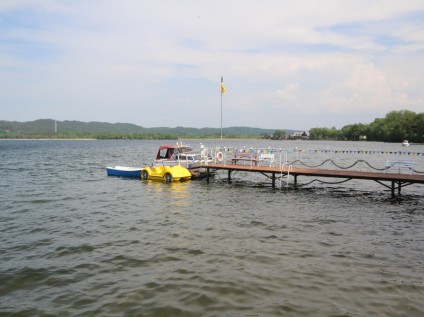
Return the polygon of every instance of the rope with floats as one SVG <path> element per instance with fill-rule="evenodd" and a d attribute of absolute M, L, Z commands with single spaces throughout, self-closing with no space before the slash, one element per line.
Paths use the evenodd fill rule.
<path fill-rule="evenodd" d="M 309 165 L 299 160 L 296 160 L 288 164 L 300 163 L 300 164 L 309 168 L 316 168 L 321 166 L 328 162 L 332 163 L 332 164 L 340 169 L 349 169 L 353 167 L 359 163 L 364 163 L 370 167 L 371 168 L 375 170 L 382 171 L 386 169 L 384 168 L 378 168 L 371 165 L 371 164 L 364 160 L 358 160 L 356 161 L 352 164 L 348 166 L 342 166 L 338 164 L 331 159 L 328 159 L 317 165 Z"/>
<path fill-rule="evenodd" d="M 309 165 L 299 160 L 296 160 L 292 162 L 291 162 L 287 164 L 290 164 L 298 163 L 306 167 L 311 168 L 316 168 L 322 166 L 326 163 L 329 162 L 340 169 L 349 169 L 353 167 L 359 163 L 363 163 L 365 164 L 372 169 L 379 171 L 383 171 L 387 169 L 385 168 L 378 168 L 372 165 L 366 161 L 364 160 L 358 160 L 356 161 L 352 164 L 348 166 L 342 166 L 338 164 L 331 159 L 328 159 L 317 165 Z M 412 171 L 419 174 L 423 174 L 424 172 L 424 171 L 420 171 L 413 169 L 412 170 Z"/>

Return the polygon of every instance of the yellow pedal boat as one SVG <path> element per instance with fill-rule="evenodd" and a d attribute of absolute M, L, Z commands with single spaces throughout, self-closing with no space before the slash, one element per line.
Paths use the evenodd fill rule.
<path fill-rule="evenodd" d="M 157 180 L 167 182 L 167 183 L 175 181 L 185 181 L 191 179 L 191 174 L 189 170 L 181 166 L 177 165 L 175 166 L 161 166 L 147 167 L 141 170 L 141 179 L 146 180 Z"/>

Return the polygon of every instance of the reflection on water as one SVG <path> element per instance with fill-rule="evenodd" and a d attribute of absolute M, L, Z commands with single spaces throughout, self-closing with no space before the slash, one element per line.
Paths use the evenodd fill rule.
<path fill-rule="evenodd" d="M 424 292 L 424 202 L 422 186 L 411 186 L 403 190 L 404 196 L 394 200 L 374 182 L 353 181 L 340 185 L 313 185 L 297 190 L 292 188 L 277 190 L 270 188 L 268 179 L 248 174 L 236 174 L 233 184 L 227 184 L 224 176 L 217 175 L 209 185 L 204 181 L 166 183 L 107 177 L 104 167 L 108 165 L 136 166 L 142 162 L 148 163 L 160 143 L 155 141 L 31 141 L 10 143 L 0 142 L 0 198 L 2 202 L 0 217 L 0 316 L 423 316 L 422 300 Z M 326 147 L 328 143 L 310 142 L 295 144 L 287 142 L 280 146 Z M 255 141 L 259 147 L 268 146 L 260 141 L 235 140 L 234 147 Z M 397 145 L 360 143 L 368 147 L 387 148 Z M 368 159 L 384 165 L 384 157 L 370 155 Z M 353 146 L 339 142 L 329 145 L 333 147 Z M 311 163 L 317 163 L 322 157 L 309 158 Z M 213 145 L 213 141 L 204 141 L 206 146 Z"/>
<path fill-rule="evenodd" d="M 148 180 L 146 181 L 142 181 L 146 186 L 145 190 L 147 195 L 153 199 L 158 198 L 158 193 L 161 197 L 166 199 L 166 201 L 161 203 L 164 205 L 168 205 L 175 206 L 173 205 L 184 206 L 189 206 L 191 201 L 190 196 L 190 190 L 191 186 L 190 181 L 182 182 L 171 182 L 169 183 L 157 181 Z"/>

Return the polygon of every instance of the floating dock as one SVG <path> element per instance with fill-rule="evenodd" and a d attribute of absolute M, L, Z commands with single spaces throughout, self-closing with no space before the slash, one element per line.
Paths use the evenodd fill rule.
<path fill-rule="evenodd" d="M 296 189 L 297 185 L 298 176 L 333 178 L 343 178 L 347 181 L 352 179 L 371 180 L 380 184 L 391 190 L 391 196 L 395 198 L 396 192 L 399 196 L 403 187 L 413 184 L 424 184 L 424 175 L 395 173 L 371 172 L 367 172 L 348 170 L 337 170 L 306 168 L 299 168 L 288 166 L 257 166 L 254 164 L 250 165 L 230 164 L 210 164 L 201 166 L 207 170 L 207 181 L 209 184 L 209 178 L 210 170 L 224 170 L 228 171 L 228 182 L 231 183 L 231 173 L 237 171 L 259 173 L 270 177 L 272 183 L 272 187 L 275 188 L 276 178 L 283 176 L 293 176 L 294 180 L 293 184 Z"/>

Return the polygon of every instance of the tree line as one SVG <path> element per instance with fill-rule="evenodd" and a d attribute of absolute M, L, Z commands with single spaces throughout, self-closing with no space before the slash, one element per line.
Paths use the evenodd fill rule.
<path fill-rule="evenodd" d="M 123 140 L 161 140 L 186 139 L 216 139 L 220 138 L 220 134 L 200 135 L 192 135 L 188 136 L 183 134 L 169 133 L 133 133 L 111 132 L 96 132 L 98 133 L 90 132 L 8 132 L 0 131 L 0 139 L 87 139 L 110 140 L 120 139 Z M 259 136 L 245 135 L 224 135 L 224 138 L 229 139 L 243 139 L 256 138 Z"/>
<path fill-rule="evenodd" d="M 60 139 L 69 138 L 121 139 L 165 139 L 188 138 L 219 138 L 221 133 L 220 129 L 216 128 L 192 128 L 179 126 L 174 128 L 166 127 L 158 127 L 148 128 L 126 123 L 89 122 L 73 121 L 57 121 L 50 119 L 41 119 L 33 121 L 25 122 L 8 121 L 0 120 L 0 138 L 6 138 L 10 139 L 15 138 L 26 138 L 30 139 L 45 138 L 56 138 Z M 258 137 L 271 131 L 270 129 L 265 129 L 245 127 L 229 127 L 223 129 L 223 134 L 225 138 L 251 138 Z"/>
<path fill-rule="evenodd" d="M 314 128 L 310 129 L 310 139 L 317 140 L 345 140 L 354 141 L 364 139 L 371 141 L 392 142 L 402 142 L 404 139 L 414 143 L 424 143 L 424 113 L 417 113 L 407 110 L 406 110 L 388 112 L 384 118 L 376 118 L 371 124 L 364 124 L 360 123 L 347 125 L 339 130 L 334 127 L 332 128 Z"/>
<path fill-rule="evenodd" d="M 179 127 L 175 128 L 144 128 L 129 124 L 115 124 L 94 122 L 86 123 L 75 121 L 58 122 L 59 126 L 58 131 L 54 132 L 55 122 L 49 118 L 25 123 L 5 121 L 0 121 L 0 139 L 50 139 L 54 138 L 61 139 L 75 139 L 79 138 L 86 139 L 155 139 L 200 138 L 220 138 L 220 129 L 206 128 L 200 129 Z M 424 113 L 417 113 L 407 110 L 389 112 L 384 118 L 378 118 L 368 125 L 360 123 L 347 125 L 339 130 L 335 128 L 313 128 L 309 130 L 310 140 L 349 140 L 354 141 L 364 139 L 371 141 L 394 142 L 401 142 L 405 140 L 415 143 L 424 143 Z M 224 138 L 252 138 L 261 137 L 266 138 L 274 130 L 242 127 L 224 128 Z M 276 130 L 273 135 L 273 139 L 283 139 L 286 130 Z"/>

